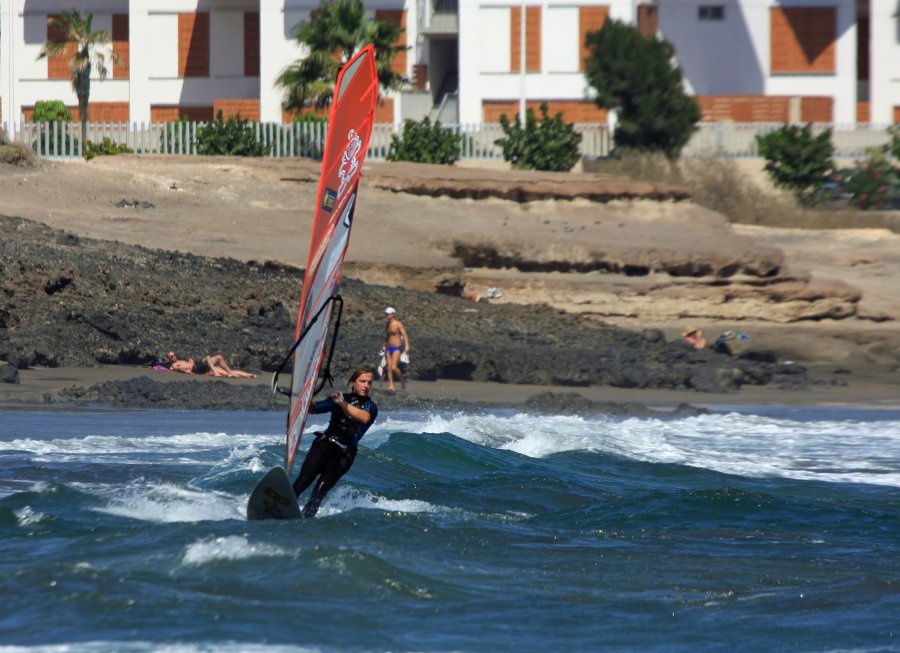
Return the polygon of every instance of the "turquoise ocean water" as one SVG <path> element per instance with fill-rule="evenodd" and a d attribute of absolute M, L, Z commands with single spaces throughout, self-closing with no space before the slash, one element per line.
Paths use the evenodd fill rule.
<path fill-rule="evenodd" d="M 745 408 L 680 419 L 622 419 L 494 413 L 385 413 L 365 438 L 355 465 L 312 520 L 249 522 L 242 519 L 246 498 L 263 471 L 281 460 L 281 413 L 208 412 L 8 411 L 0 414 L 0 651 L 617 651 L 900 651 L 900 411 L 805 408 Z"/>

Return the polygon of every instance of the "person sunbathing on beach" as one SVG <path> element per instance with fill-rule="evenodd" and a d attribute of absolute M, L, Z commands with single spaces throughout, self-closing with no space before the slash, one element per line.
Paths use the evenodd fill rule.
<path fill-rule="evenodd" d="M 700 329 L 695 326 L 688 326 L 683 330 L 682 334 L 683 340 L 696 349 L 702 349 L 707 346 L 707 341 L 704 336 L 701 329 Z"/>
<path fill-rule="evenodd" d="M 221 354 L 204 356 L 199 362 L 192 359 L 179 359 L 175 353 L 171 351 L 166 354 L 166 361 L 171 371 L 189 374 L 200 374 L 218 377 L 237 378 L 256 378 L 256 375 L 245 371 L 232 369 Z"/>

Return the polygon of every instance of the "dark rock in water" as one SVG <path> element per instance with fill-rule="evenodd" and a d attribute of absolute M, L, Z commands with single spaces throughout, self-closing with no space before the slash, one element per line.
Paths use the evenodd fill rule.
<path fill-rule="evenodd" d="M 0 382 L 16 384 L 20 382 L 18 370 L 15 366 L 8 364 L 0 364 Z"/>

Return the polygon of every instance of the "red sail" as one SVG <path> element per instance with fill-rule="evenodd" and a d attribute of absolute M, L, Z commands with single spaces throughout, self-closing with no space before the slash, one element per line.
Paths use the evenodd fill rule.
<path fill-rule="evenodd" d="M 374 47 L 370 44 L 354 55 L 341 70 L 336 82 L 328 123 L 328 132 L 324 154 L 295 338 L 306 332 L 294 355 L 291 403 L 286 434 L 285 468 L 290 475 L 324 355 L 331 310 L 327 303 L 338 291 L 343 261 L 349 242 L 361 171 L 371 137 L 378 86 Z"/>

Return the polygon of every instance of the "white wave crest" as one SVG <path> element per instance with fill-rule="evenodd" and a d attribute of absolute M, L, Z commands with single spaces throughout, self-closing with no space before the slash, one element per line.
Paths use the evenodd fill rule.
<path fill-rule="evenodd" d="M 211 521 L 218 521 L 228 519 L 243 519 L 241 498 L 224 493 L 198 490 L 190 487 L 167 484 L 150 485 L 135 483 L 130 495 L 125 497 L 112 499 L 106 506 L 96 509 L 100 512 L 147 521 L 161 523 Z"/>
<path fill-rule="evenodd" d="M 14 513 L 20 526 L 28 526 L 39 523 L 46 518 L 45 514 L 35 510 L 30 506 L 25 506 L 17 510 Z"/>
<path fill-rule="evenodd" d="M 511 451 L 530 457 L 538 458 L 562 452 L 579 450 L 608 453 L 646 462 L 680 464 L 751 477 L 780 477 L 831 482 L 867 483 L 900 487 L 900 421 L 885 420 L 871 421 L 828 419 L 799 421 L 780 417 L 728 413 L 673 419 L 643 418 L 611 419 L 570 416 L 504 415 L 424 415 L 421 420 L 386 420 L 367 444 L 374 448 L 385 442 L 392 432 L 451 434 L 482 446 Z"/>
<path fill-rule="evenodd" d="M 255 544 L 248 541 L 244 536 L 227 536 L 203 540 L 188 545 L 181 562 L 184 566 L 200 565 L 219 560 L 239 560 L 261 556 L 270 557 L 292 555 L 287 550 L 267 544 Z"/>

